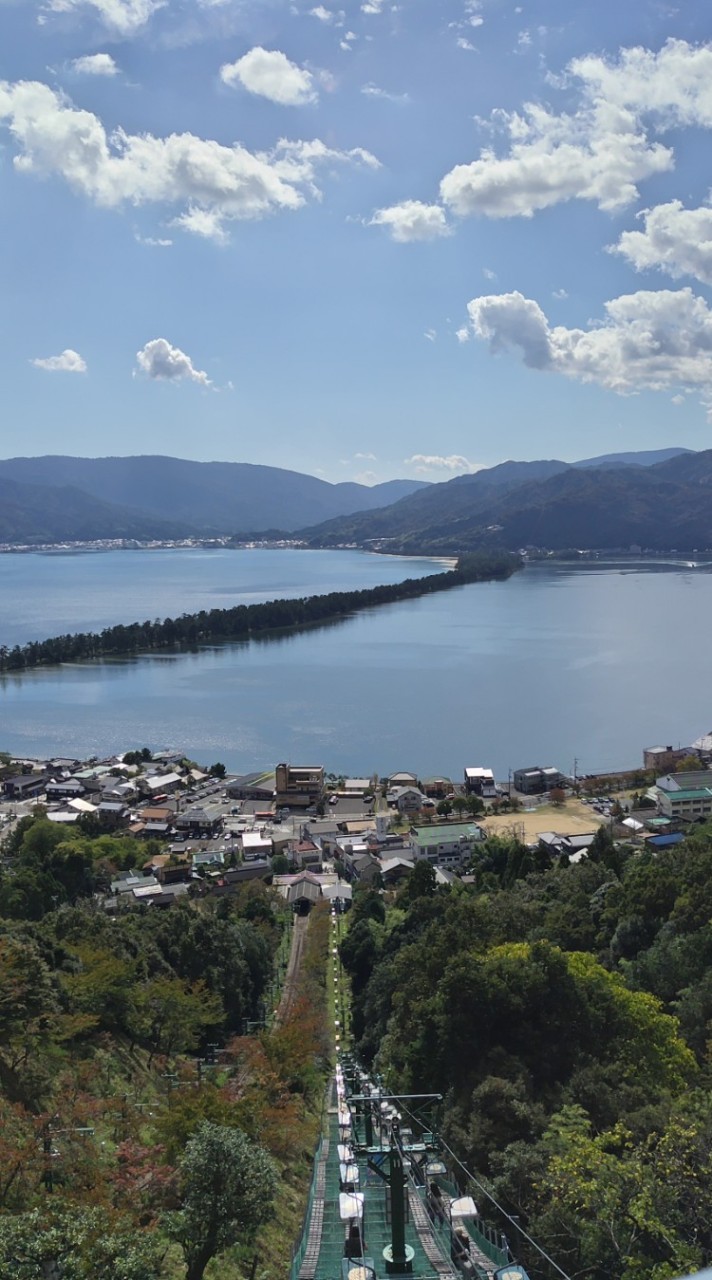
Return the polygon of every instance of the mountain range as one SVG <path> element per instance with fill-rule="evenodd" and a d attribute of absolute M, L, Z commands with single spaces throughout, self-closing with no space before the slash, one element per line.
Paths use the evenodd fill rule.
<path fill-rule="evenodd" d="M 275 467 L 223 462 L 198 462 L 163 456 L 112 457 L 92 459 L 58 455 L 0 460 L 0 483 L 10 488 L 0 488 L 0 541 L 26 543 L 110 538 L 163 539 L 191 536 L 258 534 L 274 529 L 285 533 L 332 518 L 387 505 L 426 486 L 424 480 L 395 480 L 370 487 L 352 482 L 332 484 L 316 477 Z"/>
<path fill-rule="evenodd" d="M 455 553 L 485 547 L 600 550 L 637 548 L 689 551 L 712 548 L 712 451 L 666 450 L 661 453 L 612 455 L 571 465 L 556 460 L 527 463 L 510 462 L 431 487 L 369 515 L 358 514 L 303 531 L 302 536 L 313 546 L 355 545 L 404 553 Z"/>
<path fill-rule="evenodd" d="M 295 537 L 312 547 L 355 546 L 406 553 L 452 554 L 482 548 L 522 548 L 604 550 L 638 548 L 687 551 L 712 548 L 712 451 L 673 449 L 604 455 L 569 464 L 560 460 L 510 461 L 435 485 L 415 480 L 397 480 L 370 487 L 353 483 L 331 484 L 315 477 L 275 467 L 239 463 L 199 462 L 160 456 L 97 458 L 52 456 L 0 460 L 0 542 L 29 544 L 100 539 L 170 540 L 185 537 Z"/>

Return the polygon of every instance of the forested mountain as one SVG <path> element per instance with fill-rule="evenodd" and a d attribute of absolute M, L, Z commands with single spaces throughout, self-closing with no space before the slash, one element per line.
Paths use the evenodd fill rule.
<path fill-rule="evenodd" d="M 162 456 L 113 457 L 96 459 L 61 456 L 0 460 L 0 477 L 23 485 L 56 487 L 68 485 L 87 496 L 87 512 L 101 513 L 90 501 L 106 504 L 106 532 L 90 536 L 112 538 L 111 522 L 121 518 L 122 512 L 112 515 L 111 503 L 131 510 L 154 522 L 167 521 L 184 536 L 195 532 L 225 534 L 257 533 L 272 529 L 286 531 L 358 510 L 367 510 L 387 505 L 428 485 L 418 480 L 395 480 L 371 487 L 354 483 L 332 484 L 315 477 L 275 467 L 223 462 L 198 462 Z M 22 490 L 18 488 L 18 505 L 16 513 L 17 540 L 24 538 L 33 518 L 32 497 L 28 495 L 29 508 L 26 515 L 21 505 Z M 10 539 L 13 523 L 8 516 L 5 541 Z M 70 533 L 58 532 L 56 538 L 70 538 Z"/>
<path fill-rule="evenodd" d="M 182 524 L 170 519 L 153 516 L 95 498 L 71 485 L 58 486 L 25 484 L 0 476 L 0 543 L 33 543 L 123 538 L 130 539 L 169 539 L 184 536 L 188 532 Z"/>
<path fill-rule="evenodd" d="M 479 846 L 469 869 L 470 881 L 436 889 L 434 870 L 419 862 L 390 907 L 373 892 L 355 892 L 349 932 L 340 952 L 353 984 L 353 1020 L 360 1057 L 384 1077 L 392 1092 L 444 1094 L 441 1130 L 454 1151 L 569 1275 L 601 1280 L 680 1276 L 712 1263 L 712 1093 L 709 1064 L 709 1038 L 712 1014 L 712 826 L 690 832 L 684 843 L 657 855 L 614 842 L 603 828 L 582 863 L 555 862 L 541 849 L 527 849 L 513 837 L 489 839 Z M 513 1245 L 532 1275 L 553 1280 L 555 1272 L 518 1236 Z"/>
<path fill-rule="evenodd" d="M 616 465 L 578 467 L 554 462 L 529 465 L 549 468 L 549 474 L 528 476 L 523 464 L 504 464 L 501 468 L 462 477 L 407 498 L 377 513 L 348 517 L 304 532 L 314 545 L 353 543 L 403 551 L 429 550 L 451 553 L 486 546 L 600 549 L 625 549 L 636 545 L 651 549 L 688 551 L 712 547 L 712 450 L 676 456 L 650 466 Z M 497 471 L 503 476 L 503 483 L 497 483 Z"/>

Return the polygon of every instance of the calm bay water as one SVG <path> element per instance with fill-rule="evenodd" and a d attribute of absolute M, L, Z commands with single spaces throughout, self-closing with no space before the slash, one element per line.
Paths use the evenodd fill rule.
<path fill-rule="evenodd" d="M 404 769 L 460 777 L 465 764 L 490 764 L 503 779 L 510 767 L 551 763 L 570 771 L 576 756 L 580 772 L 637 765 L 644 745 L 687 742 L 712 728 L 712 707 L 707 646 L 712 623 L 712 574 L 709 567 L 610 565 L 587 569 L 534 565 L 504 583 L 479 584 L 374 610 L 308 633 L 187 654 L 73 666 L 5 677 L 0 684 L 0 746 L 27 755 L 101 755 L 131 746 L 177 746 L 201 761 L 220 759 L 236 771 L 274 765 L 278 760 L 324 763 L 329 770 L 359 773 Z M 79 556 L 0 556 L 0 642 L 15 643 L 29 638 L 246 601 L 371 585 L 434 570 L 432 562 L 368 556 L 355 552 L 159 552 Z"/>

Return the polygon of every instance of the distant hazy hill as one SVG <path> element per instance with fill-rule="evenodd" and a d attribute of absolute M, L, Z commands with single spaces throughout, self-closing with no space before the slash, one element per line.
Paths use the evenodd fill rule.
<path fill-rule="evenodd" d="M 156 518 L 100 501 L 71 486 L 27 485 L 0 477 L 0 542 L 15 543 L 35 543 L 119 538 L 136 539 L 168 539 L 178 537 L 186 531 L 173 522 Z"/>
<path fill-rule="evenodd" d="M 150 456 L 89 459 L 61 456 L 0 460 L 0 477 L 27 485 L 55 487 L 69 485 L 104 503 L 143 512 L 154 520 L 167 520 L 184 533 L 199 532 L 233 534 L 277 529 L 287 531 L 359 510 L 364 511 L 392 503 L 403 496 L 428 487 L 423 481 L 397 480 L 370 487 L 354 483 L 331 484 L 315 477 L 278 468 L 239 463 L 190 461 L 170 457 Z"/>
<path fill-rule="evenodd" d="M 653 465 L 641 465 L 634 454 L 603 459 L 600 466 L 578 466 L 555 462 L 532 464 L 506 463 L 489 471 L 461 477 L 406 498 L 383 510 L 333 521 L 307 533 L 313 545 L 337 545 L 346 541 L 369 546 L 375 541 L 394 550 L 455 552 L 484 546 L 566 548 L 626 548 L 636 544 L 659 550 L 712 548 L 712 451 L 677 454 Z"/>
<path fill-rule="evenodd" d="M 664 449 L 633 452 L 625 452 L 609 454 L 581 460 L 571 464 L 577 468 L 617 466 L 625 465 L 651 466 L 679 456 L 696 456 L 694 451 L 682 448 L 668 448 Z"/>

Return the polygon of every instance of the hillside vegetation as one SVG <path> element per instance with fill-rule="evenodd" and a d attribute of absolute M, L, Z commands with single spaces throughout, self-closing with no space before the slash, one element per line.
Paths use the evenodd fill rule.
<path fill-rule="evenodd" d="M 0 887 L 0 1276 L 22 1280 L 202 1280 L 284 1275 L 298 1225 L 321 1103 L 329 1046 L 325 1028 L 325 970 L 329 923 L 317 912 L 309 930 L 298 994 L 281 1023 L 259 1029 L 275 998 L 278 948 L 286 925 L 281 899 L 259 881 L 245 885 L 237 896 L 215 902 L 182 901 L 163 913 L 139 906 L 109 917 L 92 898 L 120 868 L 142 863 L 153 847 L 130 838 L 69 833 L 41 816 L 23 819 L 4 848 Z M 275 1218 L 274 1200 L 278 1185 L 280 1208 Z"/>
<path fill-rule="evenodd" d="M 604 1280 L 666 1280 L 712 1263 L 712 1083 L 709 1052 L 712 1011 L 712 834 L 711 825 L 689 835 L 684 844 L 658 855 L 615 845 L 602 829 L 583 863 L 558 863 L 510 838 L 490 838 L 479 848 L 471 868 L 472 883 L 436 889 L 433 868 L 421 862 L 387 909 L 375 894 L 363 895 L 340 952 L 353 984 L 354 1029 L 360 1053 L 397 1092 L 443 1092 L 442 1132 L 454 1151 L 569 1275 Z M 535 1276 L 555 1275 L 522 1237 L 513 1245 Z"/>

